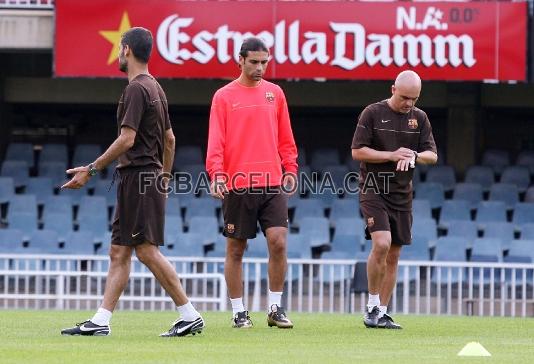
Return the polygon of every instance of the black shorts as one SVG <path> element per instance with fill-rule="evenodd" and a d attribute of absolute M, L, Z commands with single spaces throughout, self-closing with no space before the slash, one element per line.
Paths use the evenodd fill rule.
<path fill-rule="evenodd" d="M 156 186 L 157 181 L 153 177 L 153 184 L 142 183 L 141 179 L 152 178 L 147 176 L 157 176 L 161 174 L 161 170 L 151 167 L 120 169 L 117 186 L 117 204 L 112 225 L 112 232 L 111 243 L 116 245 L 133 246 L 148 242 L 157 245 L 164 245 L 164 229 L 166 197 Z"/>
<path fill-rule="evenodd" d="M 360 201 L 360 208 L 364 217 L 366 225 L 365 231 L 366 239 L 368 240 L 372 239 L 370 233 L 377 231 L 391 231 L 392 244 L 401 245 L 410 245 L 412 240 L 411 230 L 413 219 L 411 211 L 403 211 L 392 209 L 387 206 L 386 202 L 380 199 L 372 200 Z"/>
<path fill-rule="evenodd" d="M 232 190 L 223 198 L 222 207 L 224 222 L 223 236 L 239 239 L 251 239 L 256 237 L 257 226 L 258 220 L 264 235 L 266 230 L 271 227 L 288 227 L 288 220 L 287 195 L 281 191 L 279 187 L 270 187 L 269 191 L 265 188 L 256 188 L 252 191 L 247 189 Z"/>

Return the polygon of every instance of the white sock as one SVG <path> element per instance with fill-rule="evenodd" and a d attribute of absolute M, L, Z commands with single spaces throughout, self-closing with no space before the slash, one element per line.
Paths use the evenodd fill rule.
<path fill-rule="evenodd" d="M 100 307 L 97 311 L 96 313 L 90 321 L 97 325 L 101 326 L 105 326 L 110 324 L 110 321 L 112 316 L 112 312 Z"/>
<path fill-rule="evenodd" d="M 245 311 L 245 310 L 242 297 L 238 297 L 240 298 L 233 298 L 235 299 L 230 298 L 231 303 L 232 307 L 233 315 L 237 314 L 236 313 Z"/>
<path fill-rule="evenodd" d="M 379 308 L 380 309 L 379 318 L 383 317 L 386 313 L 387 315 L 387 306 L 380 305 Z"/>
<path fill-rule="evenodd" d="M 188 302 L 185 304 L 180 306 L 176 306 L 180 314 L 181 318 L 186 321 L 193 321 L 199 317 L 201 317 L 200 316 L 199 312 L 195 309 L 191 303 L 192 302 Z"/>
<path fill-rule="evenodd" d="M 276 304 L 277 306 L 281 306 L 281 300 L 283 292 L 274 292 L 270 290 L 269 291 L 269 300 L 268 313 L 271 309 L 272 304 Z"/>
<path fill-rule="evenodd" d="M 368 303 L 367 305 L 369 309 L 371 309 L 375 306 L 379 306 L 380 305 L 380 301 L 379 294 L 373 295 L 374 294 L 369 294 Z"/>

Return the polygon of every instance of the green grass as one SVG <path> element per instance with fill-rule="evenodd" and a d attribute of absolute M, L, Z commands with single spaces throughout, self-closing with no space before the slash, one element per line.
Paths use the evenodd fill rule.
<path fill-rule="evenodd" d="M 336 363 L 353 363 L 361 360 L 365 363 L 446 363 L 457 362 L 532 363 L 534 355 L 534 319 L 410 316 L 396 316 L 397 320 L 405 326 L 404 330 L 364 329 L 360 315 L 318 314 L 290 314 L 296 326 L 291 331 L 267 327 L 264 314 L 256 313 L 251 316 L 256 326 L 249 330 L 238 330 L 230 328 L 230 313 L 205 313 L 207 327 L 201 335 L 182 338 L 159 338 L 157 334 L 169 328 L 176 315 L 172 312 L 137 312 L 121 311 L 113 315 L 112 337 L 61 337 L 59 330 L 90 317 L 92 312 L 68 311 L 0 311 L 0 363 L 7 363 L 154 363 Z M 458 353 L 467 342 L 478 341 L 491 353 L 493 357 L 456 357 Z"/>

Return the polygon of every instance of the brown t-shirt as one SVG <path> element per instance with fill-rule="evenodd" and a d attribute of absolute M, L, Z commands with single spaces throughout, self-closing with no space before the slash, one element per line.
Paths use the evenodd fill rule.
<path fill-rule="evenodd" d="M 165 131 L 171 128 L 166 97 L 164 92 L 160 85 L 150 74 L 140 74 L 131 81 L 124 91 L 120 99 L 117 112 L 118 128 L 119 135 L 122 127 L 126 126 L 135 130 L 136 135 L 133 147 L 118 158 L 118 169 L 149 166 L 153 166 L 157 168 L 162 168 L 163 163 L 164 141 Z"/>
<path fill-rule="evenodd" d="M 437 152 L 430 123 L 426 113 L 415 107 L 408 114 L 398 113 L 390 108 L 386 100 L 367 106 L 359 116 L 352 143 L 352 149 L 367 147 L 380 151 L 394 151 L 401 147 L 405 147 L 418 152 L 429 151 Z M 411 210 L 412 198 L 412 185 L 413 169 L 411 168 L 407 171 L 396 171 L 397 162 L 375 163 L 360 162 L 360 200 L 365 201 L 383 197 L 389 207 L 396 210 L 407 211 Z"/>

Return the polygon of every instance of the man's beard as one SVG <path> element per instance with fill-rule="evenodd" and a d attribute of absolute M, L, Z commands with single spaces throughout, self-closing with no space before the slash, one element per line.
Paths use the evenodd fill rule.
<path fill-rule="evenodd" d="M 125 73 L 127 72 L 128 68 L 127 62 L 122 62 L 119 58 L 119 69 L 120 71 Z"/>

